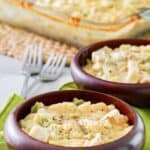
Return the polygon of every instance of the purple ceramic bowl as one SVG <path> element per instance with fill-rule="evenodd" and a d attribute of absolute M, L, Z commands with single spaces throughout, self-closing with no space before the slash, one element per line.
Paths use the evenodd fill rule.
<path fill-rule="evenodd" d="M 140 46 L 141 45 L 146 45 L 150 44 L 150 40 L 132 39 L 120 39 L 116 40 L 112 40 L 100 42 L 86 47 L 81 49 L 74 58 L 71 64 L 71 70 L 72 76 L 77 85 L 83 88 L 102 92 L 110 94 L 118 97 L 133 105 L 143 107 L 150 107 L 150 83 L 142 84 L 133 84 L 119 83 L 103 80 L 90 75 L 83 70 L 83 67 L 86 63 L 87 58 L 91 59 L 91 53 L 105 46 L 110 46 L 108 47 L 114 48 L 118 47 L 123 44 L 128 44 Z"/>
<path fill-rule="evenodd" d="M 26 101 L 16 108 L 9 116 L 7 120 L 5 125 L 4 134 L 6 141 L 8 145 L 11 150 L 111 150 L 109 149 L 116 150 L 141 150 L 144 144 L 145 134 L 144 125 L 141 119 L 133 109 L 133 108 L 126 103 L 115 97 L 114 97 L 97 92 L 91 91 L 82 91 L 76 90 L 74 91 L 59 91 L 48 93 L 34 97 Z M 38 102 L 42 102 L 46 105 L 50 105 L 56 103 L 66 101 L 70 101 L 75 97 L 80 98 L 86 100 L 84 101 L 89 101 L 89 100 L 93 103 L 101 102 L 101 101 L 106 103 L 107 104 L 114 104 L 120 111 L 122 113 L 128 116 L 129 120 L 129 123 L 134 126 L 132 130 L 126 135 L 119 139 L 115 141 L 110 143 L 97 146 L 81 148 L 80 147 L 76 148 L 66 147 L 57 146 L 41 142 L 29 136 L 21 130 L 21 129 L 18 122 L 22 119 L 29 113 L 32 106 L 38 101 Z"/>

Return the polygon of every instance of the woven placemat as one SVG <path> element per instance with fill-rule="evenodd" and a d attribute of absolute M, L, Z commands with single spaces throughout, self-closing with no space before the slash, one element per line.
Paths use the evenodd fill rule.
<path fill-rule="evenodd" d="M 56 52 L 63 53 L 67 54 L 68 57 L 67 64 L 70 64 L 71 61 L 74 56 L 78 51 L 78 48 L 75 47 L 61 42 L 44 37 L 28 31 L 14 27 L 11 26 L 4 23 L 0 23 L 0 54 L 1 54 L 14 57 L 18 59 L 22 59 L 24 54 L 24 52 L 27 46 L 32 45 L 36 45 L 34 44 L 41 46 L 43 49 L 44 57 L 44 61 L 46 61 L 52 51 Z M 150 32 L 148 32 L 137 38 L 150 39 Z"/>
<path fill-rule="evenodd" d="M 68 58 L 67 62 L 69 65 L 74 55 L 78 52 L 78 48 L 72 46 L 64 43 L 47 38 L 25 30 L 16 28 L 11 26 L 4 23 L 0 23 L 0 54 L 1 54 L 14 57 L 18 59 L 22 59 L 24 54 L 24 52 L 27 46 L 36 44 L 37 45 L 41 46 L 43 48 L 44 60 L 46 61 L 49 56 L 50 53 L 52 52 L 56 52 L 63 53 L 67 54 Z"/>

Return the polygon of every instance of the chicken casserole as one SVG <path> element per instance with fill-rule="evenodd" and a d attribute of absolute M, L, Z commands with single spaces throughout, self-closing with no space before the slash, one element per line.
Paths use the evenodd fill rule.
<path fill-rule="evenodd" d="M 114 105 L 110 104 L 108 105 L 102 102 L 97 103 L 93 104 L 89 101 L 83 101 L 82 99 L 74 98 L 72 102 L 65 102 L 53 104 L 49 106 L 46 106 L 42 103 L 37 102 L 31 109 L 31 113 L 27 115 L 24 119 L 20 120 L 20 125 L 23 131 L 34 138 L 38 140 L 42 141 L 46 143 L 62 146 L 77 147 L 86 147 L 108 143 L 116 140 L 127 134 L 133 127 L 133 125 L 130 125 L 129 122 L 128 117 L 120 113 L 120 112 Z"/>
<path fill-rule="evenodd" d="M 128 44 L 122 44 L 121 46 L 114 49 L 107 46 L 101 48 L 93 52 L 92 53 L 91 59 L 88 59 L 86 64 L 83 68 L 85 72 L 98 78 L 109 81 L 124 83 L 150 83 L 150 45 L 142 46 L 136 46 Z"/>

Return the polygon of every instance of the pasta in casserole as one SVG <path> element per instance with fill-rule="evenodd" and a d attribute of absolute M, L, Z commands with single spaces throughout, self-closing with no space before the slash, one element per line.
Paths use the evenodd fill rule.
<path fill-rule="evenodd" d="M 102 102 L 97 103 L 93 104 L 89 101 L 84 101 L 75 97 L 72 102 L 64 102 L 55 104 L 48 106 L 46 106 L 42 103 L 37 102 L 31 109 L 31 113 L 26 116 L 25 118 L 20 121 L 20 125 L 23 131 L 34 138 L 43 142 L 56 145 L 74 147 L 84 147 L 98 145 L 114 141 L 127 134 L 131 130 L 133 126 L 128 123 L 128 117 L 120 113 L 118 109 L 112 104 L 108 105 Z"/>

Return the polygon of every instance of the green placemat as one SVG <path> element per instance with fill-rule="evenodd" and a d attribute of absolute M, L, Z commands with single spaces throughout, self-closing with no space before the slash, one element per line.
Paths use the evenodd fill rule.
<path fill-rule="evenodd" d="M 6 119 L 8 115 L 16 106 L 22 102 L 23 102 L 24 99 L 23 98 L 19 96 L 14 94 L 15 95 L 11 96 L 4 108 L 0 113 L 0 150 L 8 150 L 7 146 L 4 139 L 3 132 L 4 124 Z"/>
<path fill-rule="evenodd" d="M 141 116 L 143 118 L 146 130 L 146 142 L 144 148 L 144 150 L 150 150 L 150 109 L 148 109 L 136 108 L 137 111 Z"/>
<path fill-rule="evenodd" d="M 144 146 L 144 149 L 142 150 L 150 150 L 150 109 L 148 109 L 136 108 L 136 110 L 141 116 L 143 118 L 146 129 L 146 142 Z M 67 83 L 60 87 L 60 90 L 71 90 L 72 89 L 73 90 L 78 89 L 77 85 L 73 82 L 68 82 L 70 83 Z"/>
<path fill-rule="evenodd" d="M 9 113 L 19 104 L 25 100 L 23 98 L 19 96 L 14 94 L 15 95 L 11 96 L 3 110 L 0 113 L 0 150 L 8 150 L 3 135 L 3 129 L 5 121 Z M 149 119 L 150 113 L 150 109 L 146 109 L 136 108 L 136 109 L 138 112 L 142 117 L 144 121 L 146 129 L 146 142 L 144 148 L 144 150 L 150 150 L 150 124 Z M 75 83 L 74 82 L 70 82 L 66 84 L 61 87 L 60 90 L 65 90 L 78 89 Z"/>

